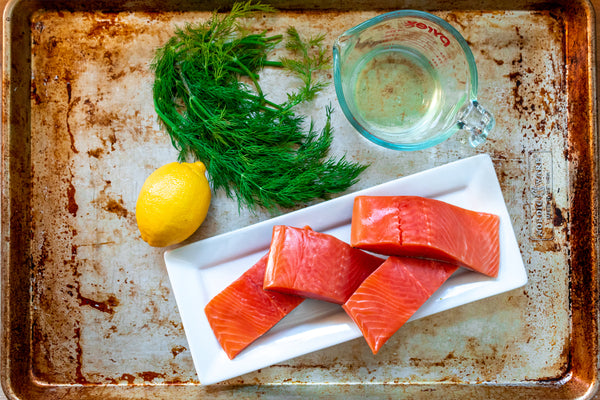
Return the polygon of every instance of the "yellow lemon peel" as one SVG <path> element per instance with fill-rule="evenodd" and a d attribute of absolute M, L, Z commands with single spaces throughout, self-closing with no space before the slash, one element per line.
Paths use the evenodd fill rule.
<path fill-rule="evenodd" d="M 157 247 L 164 247 L 179 243 L 191 236 L 200 226 L 206 218 L 211 200 L 211 190 L 206 175 L 206 167 L 202 162 L 186 163 L 173 162 L 162 166 L 153 172 L 145 181 L 140 191 L 136 205 L 136 220 L 142 239 L 152 246 Z"/>

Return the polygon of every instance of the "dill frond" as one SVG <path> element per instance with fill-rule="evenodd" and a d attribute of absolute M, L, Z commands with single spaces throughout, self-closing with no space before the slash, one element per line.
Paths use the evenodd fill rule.
<path fill-rule="evenodd" d="M 302 81 L 304 85 L 299 91 L 288 95 L 289 99 L 288 102 L 292 104 L 299 102 L 313 100 L 317 93 L 326 87 L 327 83 L 315 80 L 313 76 L 317 71 L 324 70 L 330 67 L 330 59 L 322 45 L 324 39 L 324 35 L 320 35 L 303 40 L 295 27 L 289 27 L 287 31 L 288 39 L 286 43 L 286 48 L 298 56 L 298 58 L 283 58 L 281 61 L 285 68 L 295 73 Z"/>
<path fill-rule="evenodd" d="M 316 71 L 328 67 L 329 62 L 322 45 L 323 35 L 303 40 L 295 28 L 288 29 L 286 46 L 296 57 L 278 61 L 268 60 L 268 55 L 283 39 L 281 35 L 267 36 L 267 32 L 251 33 L 242 26 L 240 19 L 247 18 L 258 12 L 275 12 L 272 7 L 258 3 L 235 3 L 230 12 L 224 15 L 215 11 L 208 21 L 195 25 L 188 24 L 176 30 L 175 35 L 157 50 L 151 66 L 155 74 L 153 98 L 156 111 L 179 154 L 180 161 L 191 158 L 202 161 L 206 165 L 213 189 L 222 190 L 230 197 L 236 198 L 240 207 L 244 205 L 252 209 L 260 207 L 273 211 L 279 208 L 292 208 L 319 199 L 325 199 L 353 185 L 366 166 L 347 161 L 344 157 L 336 160 L 327 158 L 333 135 L 331 124 L 332 107 L 327 108 L 324 128 L 318 133 L 312 123 L 306 130 L 305 117 L 294 112 L 293 107 L 302 102 L 311 100 L 326 85 L 312 77 Z M 302 80 L 304 86 L 289 95 L 286 103 L 278 104 L 268 100 L 259 84 L 259 72 L 266 67 L 288 68 Z M 247 77 L 253 85 L 240 82 L 240 77 Z"/>

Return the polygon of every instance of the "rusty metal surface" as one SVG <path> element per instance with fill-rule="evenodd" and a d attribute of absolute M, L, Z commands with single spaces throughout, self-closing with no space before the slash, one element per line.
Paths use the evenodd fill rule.
<path fill-rule="evenodd" d="M 471 46 L 479 69 L 480 99 L 496 117 L 497 125 L 488 142 L 476 150 L 466 147 L 466 137 L 457 136 L 431 149 L 406 154 L 383 149 L 361 138 L 338 111 L 334 115 L 334 152 L 372 164 L 353 191 L 480 152 L 489 153 L 494 161 L 528 272 L 529 284 L 523 288 L 407 324 L 376 357 L 360 339 L 211 386 L 199 386 L 160 250 L 148 247 L 139 237 L 134 212 L 139 187 L 150 172 L 177 156 L 156 118 L 152 104 L 150 63 L 154 50 L 170 37 L 176 25 L 205 19 L 217 4 L 206 2 L 44 2 L 10 1 L 4 13 L 2 132 L 2 385 L 9 399 L 212 398 L 330 397 L 491 398 L 589 398 L 596 392 L 598 369 L 597 284 L 598 275 L 597 236 L 598 168 L 595 84 L 595 12 L 588 2 L 399 2 L 392 6 L 432 10 L 458 28 Z M 275 2 L 283 12 L 258 18 L 252 26 L 281 33 L 289 24 L 306 33 L 326 33 L 328 44 L 347 28 L 391 8 L 390 3 L 337 2 L 293 3 Z M 269 218 L 267 214 L 238 211 L 235 202 L 216 192 L 206 221 L 187 243 Z M 336 101 L 332 85 L 304 111 L 320 123 L 325 105 Z M 265 93 L 278 93 L 286 77 L 276 72 L 263 74 Z"/>

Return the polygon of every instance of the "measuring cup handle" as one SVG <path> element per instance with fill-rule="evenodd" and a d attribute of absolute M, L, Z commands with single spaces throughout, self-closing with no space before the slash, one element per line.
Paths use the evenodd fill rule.
<path fill-rule="evenodd" d="M 495 120 L 492 114 L 483 108 L 475 99 L 464 106 L 459 113 L 458 118 L 458 123 L 460 128 L 470 133 L 469 142 L 472 147 L 476 147 L 486 141 L 489 133 L 493 128 L 495 124 Z"/>

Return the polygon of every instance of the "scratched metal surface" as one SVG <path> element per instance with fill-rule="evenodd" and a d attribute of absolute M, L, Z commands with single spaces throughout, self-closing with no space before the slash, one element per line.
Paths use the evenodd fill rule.
<path fill-rule="evenodd" d="M 431 149 L 406 154 L 383 149 L 359 137 L 338 109 L 333 118 L 335 133 L 333 152 L 372 164 L 352 191 L 482 152 L 492 155 L 528 272 L 529 282 L 524 288 L 407 324 L 376 357 L 360 339 L 295 359 L 209 387 L 199 386 L 163 260 L 163 249 L 150 248 L 139 237 L 134 216 L 137 194 L 148 173 L 177 157 L 153 110 L 150 65 L 154 49 L 170 38 L 175 26 L 208 18 L 205 11 L 145 11 L 140 7 L 121 12 L 28 5 L 12 2 L 12 11 L 21 6 L 30 12 L 28 20 L 4 19 L 15 31 L 4 42 L 14 46 L 21 28 L 30 46 L 30 58 L 15 55 L 16 47 L 5 53 L 4 62 L 21 63 L 30 71 L 26 101 L 4 95 L 3 144 L 8 133 L 25 135 L 3 146 L 3 307 L 3 386 L 9 398 L 190 398 L 210 398 L 338 395 L 342 396 L 477 397 L 589 397 L 595 390 L 596 354 L 585 355 L 580 331 L 586 331 L 596 344 L 595 308 L 585 317 L 574 312 L 572 287 L 590 285 L 586 299 L 576 297 L 577 307 L 595 307 L 596 281 L 595 235 L 588 237 L 579 203 L 596 192 L 595 141 L 590 112 L 595 106 L 591 98 L 573 98 L 570 77 L 574 54 L 589 61 L 590 43 L 572 44 L 565 28 L 571 24 L 566 8 L 510 7 L 487 11 L 460 10 L 464 3 L 438 5 L 435 12 L 456 27 L 471 45 L 479 70 L 480 100 L 496 117 L 498 123 L 487 143 L 474 151 L 466 145 L 466 137 L 459 135 Z M 387 9 L 347 9 L 338 5 L 336 11 L 289 11 L 258 17 L 251 26 L 279 33 L 292 24 L 305 34 L 326 32 L 328 47 L 339 33 Z M 215 194 L 206 222 L 186 243 L 265 220 L 269 215 L 241 210 L 221 193 Z M 332 85 L 303 111 L 320 124 L 327 104 L 337 105 Z M 264 90 L 276 99 L 282 84 L 294 85 L 292 78 L 278 72 L 263 73 Z M 589 282 L 573 281 L 573 269 L 590 271 Z M 14 78 L 8 83 L 5 72 L 4 89 L 20 90 Z M 591 224 L 595 226 L 595 203 L 587 205 Z M 576 72 L 589 79 L 580 91 L 588 94 L 591 77 L 584 71 Z M 573 121 L 581 121 L 583 133 L 573 132 Z M 590 265 L 577 264 L 587 250 Z M 20 118 L 18 107 L 28 109 Z"/>

